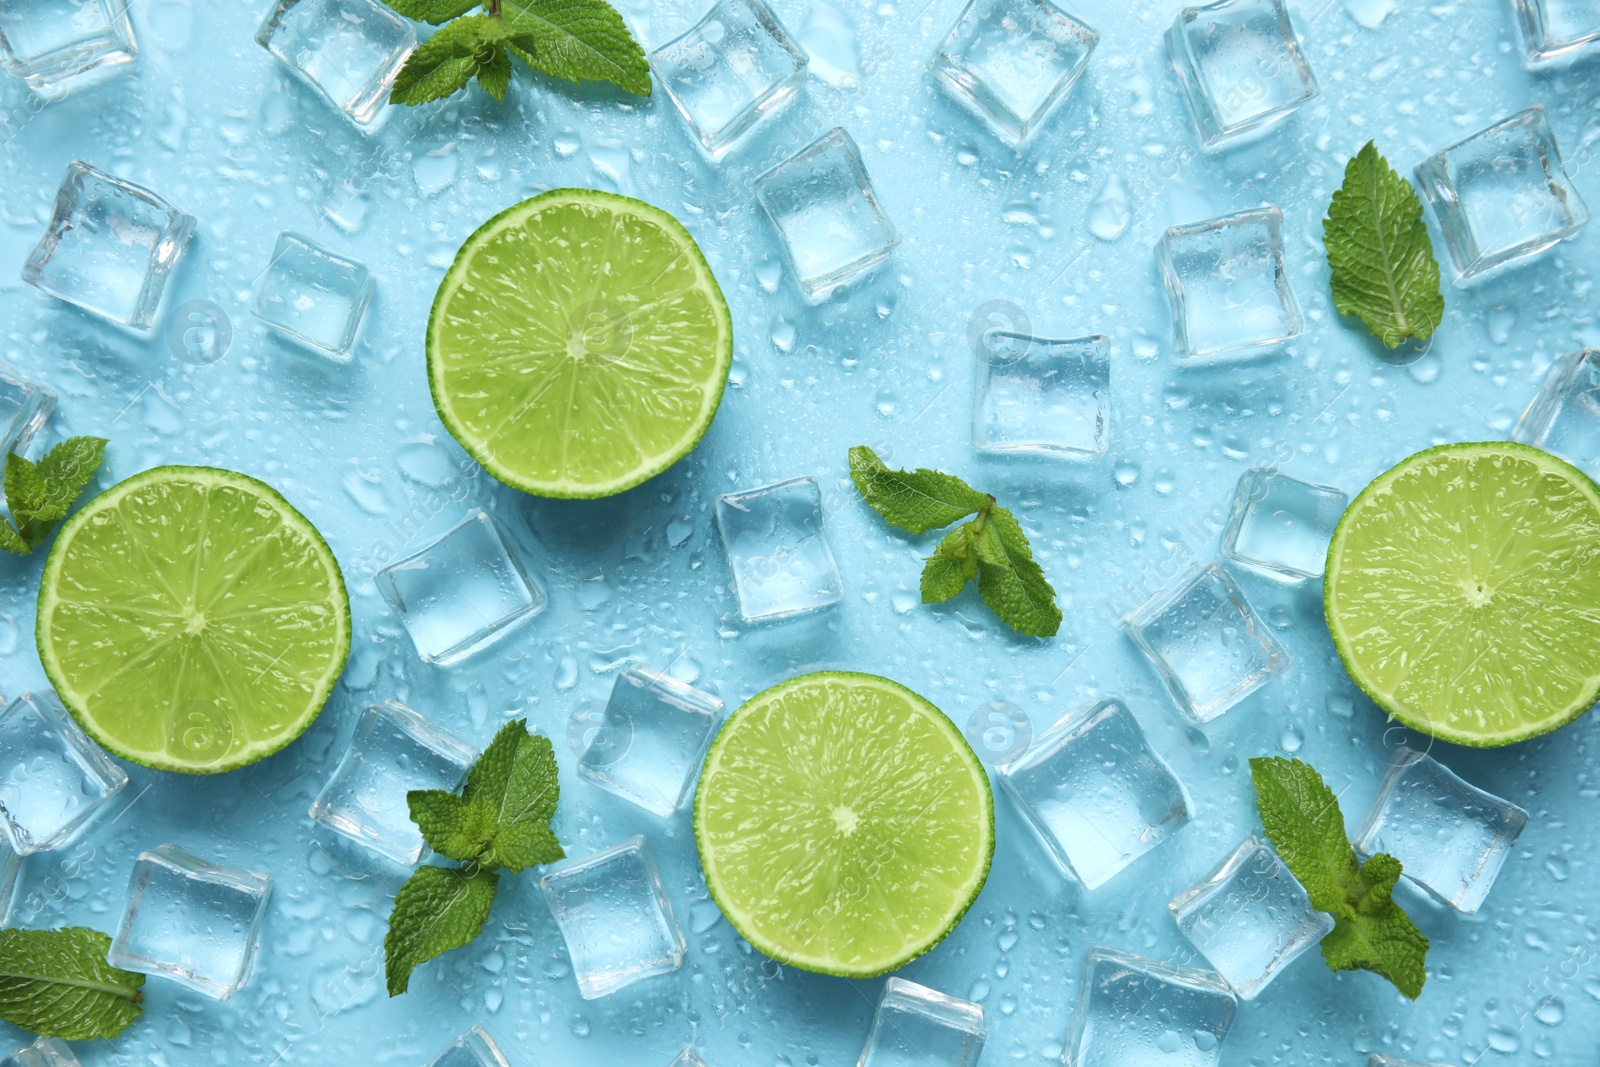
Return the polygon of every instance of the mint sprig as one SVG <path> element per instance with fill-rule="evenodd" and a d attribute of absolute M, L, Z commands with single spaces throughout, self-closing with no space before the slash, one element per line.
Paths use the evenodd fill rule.
<path fill-rule="evenodd" d="M 85 486 L 92 480 L 103 459 L 107 440 L 95 437 L 73 437 L 58 443 L 37 464 L 14 452 L 7 453 L 4 477 L 4 488 L 10 523 L 0 521 L 0 549 L 26 556 L 44 542 L 57 523 L 64 517 Z"/>
<path fill-rule="evenodd" d="M 1402 870 L 1401 862 L 1382 852 L 1361 863 L 1347 837 L 1337 798 L 1314 769 L 1301 761 L 1270 756 L 1250 760 L 1258 808 L 1266 834 L 1284 863 L 1306 890 L 1313 907 L 1334 916 L 1335 928 L 1321 941 L 1323 958 L 1331 970 L 1368 970 L 1387 978 L 1406 997 L 1416 1000 L 1426 981 L 1425 956 L 1430 943 L 1391 896 Z"/>
<path fill-rule="evenodd" d="M 146 976 L 110 966 L 106 961 L 112 938 L 94 929 L 74 927 L 54 930 L 0 929 L 0 1018 L 35 1035 L 77 1040 L 115 1037 L 143 1013 L 141 991 Z"/>
<path fill-rule="evenodd" d="M 476 939 L 487 919 L 498 889 L 498 870 L 516 871 L 562 859 L 565 853 L 549 826 L 560 792 L 551 740 L 528 732 L 525 720 L 516 720 L 503 726 L 469 771 L 460 791 L 417 790 L 407 793 L 409 812 L 430 848 L 443 857 L 464 864 L 458 868 L 421 866 L 397 892 L 385 940 L 387 988 L 391 997 L 405 992 L 415 967 Z"/>
<path fill-rule="evenodd" d="M 985 603 L 1014 630 L 1025 635 L 1047 637 L 1057 634 L 1062 618 L 1053 589 L 1033 555 L 1026 534 L 1012 513 L 998 504 L 992 495 L 978 491 L 958 477 L 930 469 L 892 470 L 867 446 L 855 446 L 849 452 L 850 474 L 861 496 L 890 524 L 918 535 L 972 517 L 946 535 L 925 564 L 919 587 L 924 604 L 948 602 L 974 580 Z"/>

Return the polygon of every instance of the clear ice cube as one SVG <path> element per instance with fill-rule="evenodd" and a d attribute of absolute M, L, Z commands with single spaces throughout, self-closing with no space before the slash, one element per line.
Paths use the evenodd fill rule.
<path fill-rule="evenodd" d="M 1190 108 L 1203 146 L 1212 148 L 1246 139 L 1244 135 L 1260 133 L 1318 95 L 1320 88 L 1291 25 L 1283 0 L 1223 0 L 1208 5 L 1182 8 L 1166 35 L 1167 53 Z"/>
<path fill-rule="evenodd" d="M 41 1037 L 29 1045 L 17 1049 L 0 1062 L 0 1067 L 81 1067 L 80 1061 L 65 1042 L 53 1037 Z"/>
<path fill-rule="evenodd" d="M 986 1040 L 982 1006 L 897 977 L 890 977 L 883 988 L 870 1032 L 856 1067 L 976 1067 Z"/>
<path fill-rule="evenodd" d="M 638 835 L 603 851 L 549 868 L 539 884 L 566 944 L 582 999 L 601 998 L 646 978 L 675 971 L 682 963 L 687 945 L 662 884 L 649 841 Z"/>
<path fill-rule="evenodd" d="M 1095 890 L 1185 826 L 1191 816 L 1184 788 L 1164 761 L 1152 750 L 1136 718 L 1120 700 L 1106 699 L 1069 713 L 1021 754 L 996 768 L 998 780 L 1059 865 L 1088 889 Z"/>
<path fill-rule="evenodd" d="M 1312 907 L 1307 892 L 1268 845 L 1253 837 L 1246 839 L 1211 873 L 1173 899 L 1168 905 L 1181 932 L 1244 1001 L 1253 999 L 1289 964 L 1331 932 L 1335 925 L 1333 917 Z"/>
<path fill-rule="evenodd" d="M 1266 466 L 1249 470 L 1240 478 L 1219 551 L 1224 558 L 1256 568 L 1278 577 L 1296 580 L 1322 577 L 1331 536 L 1350 498 L 1338 488 L 1303 481 Z"/>
<path fill-rule="evenodd" d="M 395 701 L 387 701 L 368 707 L 357 722 L 349 748 L 310 808 L 309 816 L 345 836 L 405 866 L 416 865 L 425 850 L 425 842 L 410 816 L 405 794 L 411 790 L 455 790 L 478 754 L 471 746 L 431 726 L 419 713 Z"/>
<path fill-rule="evenodd" d="M 692 1047 L 686 1047 L 667 1067 L 708 1067 L 705 1061 L 696 1053 Z"/>
<path fill-rule="evenodd" d="M 1510 264 L 1526 261 L 1576 233 L 1590 218 L 1589 209 L 1568 177 L 1543 106 L 1534 106 L 1519 112 L 1439 152 L 1417 165 L 1414 173 L 1423 198 L 1431 205 L 1457 273 L 1457 281 L 1463 283 Z"/>
<path fill-rule="evenodd" d="M 196 857 L 174 843 L 138 855 L 130 882 L 126 906 L 107 958 L 113 966 L 150 975 L 159 975 L 217 1000 L 228 1000 L 249 978 L 272 881 L 269 876 L 242 869 L 223 866 Z"/>
<path fill-rule="evenodd" d="M 1561 357 L 1550 367 L 1540 389 L 1511 432 L 1510 439 L 1548 451 L 1569 461 L 1594 478 L 1600 478 L 1600 350 L 1586 348 Z"/>
<path fill-rule="evenodd" d="M 1045 0 L 971 0 L 939 47 L 932 61 L 932 72 L 952 97 L 982 118 L 1004 141 L 1019 144 L 1034 132 L 1082 74 L 1099 40 L 1099 32 Z"/>
<path fill-rule="evenodd" d="M 1304 333 L 1302 313 L 1287 278 L 1281 235 L 1282 212 L 1273 207 L 1242 211 L 1203 222 L 1168 228 L 1159 248 L 1160 267 L 1171 307 L 1175 354 L 1181 358 L 1201 358 L 1274 348 Z"/>
<path fill-rule="evenodd" d="M 56 408 L 57 398 L 53 391 L 7 364 L 0 363 L 0 454 L 10 452 L 25 454 Z"/>
<path fill-rule="evenodd" d="M 1221 1048 L 1239 1007 L 1235 995 L 1214 971 L 1176 967 L 1132 953 L 1099 946 L 1090 949 L 1085 960 L 1082 988 L 1062 1056 L 1063 1067 L 1214 1067 L 1220 1062 Z"/>
<path fill-rule="evenodd" d="M 652 668 L 637 665 L 619 673 L 597 731 L 578 760 L 578 776 L 661 817 L 668 817 L 680 808 L 689 795 L 707 749 L 722 722 L 724 702 Z"/>
<path fill-rule="evenodd" d="M 349 360 L 361 322 L 374 291 L 374 283 L 365 264 L 326 249 L 300 234 L 286 231 L 279 236 L 270 263 L 259 279 L 251 312 L 264 323 L 338 361 Z"/>
<path fill-rule="evenodd" d="M 1521 34 L 1524 62 L 1529 69 L 1563 66 L 1592 55 L 1600 48 L 1600 4 L 1593 0 L 1511 0 Z"/>
<path fill-rule="evenodd" d="M 988 451 L 1075 456 L 1103 454 L 1108 448 L 1110 377 L 1109 340 L 1101 334 L 1059 341 L 1003 331 L 991 331 L 983 336 L 974 403 L 974 446 Z"/>
<path fill-rule="evenodd" d="M 519 548 L 492 516 L 480 509 L 472 509 L 459 524 L 418 551 L 379 570 L 374 577 L 378 590 L 407 630 L 422 661 L 450 666 L 482 650 L 505 636 L 514 624 L 539 615 L 547 605 L 545 590 L 526 565 Z"/>
<path fill-rule="evenodd" d="M 255 40 L 360 127 L 374 129 L 383 115 L 393 80 L 418 42 L 410 23 L 376 0 L 278 0 L 256 33 Z"/>
<path fill-rule="evenodd" d="M 1451 907 L 1473 915 L 1483 903 L 1529 818 L 1525 810 L 1468 783 L 1428 755 L 1403 747 L 1397 751 L 1378 794 L 1353 842 L 1364 855 L 1388 853 L 1401 862 L 1405 876 Z"/>
<path fill-rule="evenodd" d="M 192 235 L 194 220 L 147 189 L 104 173 L 81 161 L 73 161 L 57 194 L 53 216 L 43 237 L 23 267 L 21 280 L 47 293 L 121 325 L 147 331 L 152 327 L 166 286 Z"/>
<path fill-rule="evenodd" d="M 128 776 L 80 727 L 51 691 L 20 695 L 0 716 L 0 825 L 12 849 L 22 855 L 59 848 L 74 838 L 128 782 Z"/>
<path fill-rule="evenodd" d="M 689 127 L 694 139 L 710 158 L 716 161 L 748 136 L 764 117 L 773 114 L 794 98 L 807 77 L 807 56 L 763 0 L 718 0 L 693 28 L 649 55 L 649 60 L 659 84 Z"/>
<path fill-rule="evenodd" d="M 1123 629 L 1153 665 L 1181 710 L 1200 723 L 1217 717 L 1290 667 L 1291 658 L 1252 608 L 1234 579 L 1222 568 L 1213 564 L 1194 568 L 1176 585 L 1159 593 L 1122 620 Z"/>
<path fill-rule="evenodd" d="M 425 1067 L 509 1067 L 508 1062 L 496 1043 L 484 1029 L 474 1025 L 453 1042 Z"/>
<path fill-rule="evenodd" d="M 717 498 L 716 519 L 729 559 L 740 615 L 748 623 L 771 621 L 813 612 L 835 605 L 843 599 L 842 582 L 824 533 L 820 491 L 815 478 L 804 476 Z"/>
<path fill-rule="evenodd" d="M 12 907 L 15 901 L 18 882 L 22 864 L 22 857 L 11 848 L 8 839 L 0 836 L 0 927 L 7 925 L 10 921 Z"/>
<path fill-rule="evenodd" d="M 99 84 L 127 70 L 139 52 L 126 0 L 0 0 L 0 69 L 23 80 L 30 89 L 46 100 L 56 100 Z"/>
<path fill-rule="evenodd" d="M 763 174 L 755 182 L 756 197 L 778 231 L 797 280 L 807 300 L 822 301 L 837 288 L 854 280 L 888 259 L 901 238 L 881 208 L 855 141 L 844 128 L 836 128 Z"/>

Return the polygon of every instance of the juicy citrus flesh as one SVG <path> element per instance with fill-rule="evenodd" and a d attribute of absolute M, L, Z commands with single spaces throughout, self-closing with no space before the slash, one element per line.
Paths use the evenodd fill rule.
<path fill-rule="evenodd" d="M 696 838 L 708 887 L 723 913 L 749 944 L 783 964 L 860 979 L 891 971 L 932 948 L 951 931 L 983 888 L 994 847 L 993 800 L 986 773 L 959 731 L 936 707 L 908 689 L 882 677 L 821 671 L 792 679 L 751 698 L 723 727 L 708 754 L 697 791 L 694 817 Z"/>
<path fill-rule="evenodd" d="M 94 739 L 117 756 L 159 770 L 214 774 L 249 764 L 286 746 L 315 719 L 337 680 L 348 655 L 351 628 L 347 593 L 335 558 L 313 526 L 269 486 L 245 475 L 213 468 L 168 466 L 137 474 L 92 500 L 63 526 L 48 557 L 41 583 L 36 634 L 42 665 L 66 707 Z"/>
<path fill-rule="evenodd" d="M 464 244 L 437 292 L 426 334 L 430 385 L 441 420 L 467 451 L 500 481 L 532 494 L 556 497 L 598 497 L 620 492 L 658 474 L 688 453 L 708 429 L 721 398 L 732 360 L 732 326 L 728 307 L 708 265 L 689 233 L 671 215 L 638 200 L 590 190 L 562 189 L 543 194 L 506 210 L 480 227 Z"/>
<path fill-rule="evenodd" d="M 1348 508 L 1331 540 L 1323 599 L 1330 633 L 1351 677 L 1385 711 L 1414 729 L 1453 743 L 1491 748 L 1547 733 L 1577 718 L 1600 698 L 1600 491 L 1588 477 L 1559 458 L 1523 445 L 1495 442 L 1445 445 L 1416 454 L 1374 480 Z"/>

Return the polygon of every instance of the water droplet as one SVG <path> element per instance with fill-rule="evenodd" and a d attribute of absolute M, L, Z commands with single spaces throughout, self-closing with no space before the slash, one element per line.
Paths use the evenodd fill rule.
<path fill-rule="evenodd" d="M 1366 29 L 1377 29 L 1388 15 L 1397 7 L 1399 0 L 1344 0 L 1344 6 L 1354 21 Z"/>
<path fill-rule="evenodd" d="M 1325 706 L 1327 711 L 1336 718 L 1348 720 L 1352 718 L 1354 713 L 1354 701 L 1349 695 L 1338 693 L 1329 693 L 1325 699 Z"/>
<path fill-rule="evenodd" d="M 666 528 L 666 536 L 669 547 L 675 549 L 681 547 L 693 535 L 695 528 L 695 522 L 693 516 L 683 515 L 669 521 Z"/>
<path fill-rule="evenodd" d="M 756 277 L 761 288 L 765 291 L 771 293 L 777 290 L 782 271 L 780 265 L 774 260 L 767 258 L 756 266 Z"/>
<path fill-rule="evenodd" d="M 1290 754 L 1298 752 L 1303 745 L 1305 739 L 1303 733 L 1298 726 L 1291 724 L 1283 730 L 1278 743 L 1281 750 Z"/>
<path fill-rule="evenodd" d="M 796 326 L 781 316 L 773 321 L 770 333 L 772 344 L 780 351 L 786 353 L 792 351 L 796 336 Z"/>
<path fill-rule="evenodd" d="M 1490 340 L 1496 344 L 1505 344 L 1510 338 L 1517 319 L 1517 314 L 1515 308 L 1507 307 L 1497 307 L 1490 310 L 1487 317 L 1487 332 Z"/>
<path fill-rule="evenodd" d="M 1534 1013 L 1536 1019 L 1541 1023 L 1548 1026 L 1555 1026 L 1560 1024 L 1565 1018 L 1564 1002 L 1558 997 L 1550 997 L 1538 1006 Z"/>
<path fill-rule="evenodd" d="M 449 457 L 444 450 L 431 443 L 414 443 L 403 446 L 396 454 L 396 462 L 402 474 L 411 481 L 432 488 L 441 488 L 450 482 L 453 472 Z"/>
<path fill-rule="evenodd" d="M 566 129 L 556 135 L 553 140 L 553 146 L 556 153 L 559 157 L 566 158 L 573 156 L 581 146 L 581 141 L 576 133 L 570 129 Z"/>
<path fill-rule="evenodd" d="M 1428 354 L 1407 367 L 1407 373 L 1416 381 L 1422 384 L 1430 384 L 1438 378 L 1442 370 L 1442 362 L 1437 355 Z"/>
<path fill-rule="evenodd" d="M 576 1015 L 573 1019 L 570 1025 L 570 1029 L 573 1035 L 580 1038 L 587 1037 L 591 1032 L 591 1026 L 588 1020 L 580 1015 Z"/>
<path fill-rule="evenodd" d="M 1132 486 L 1137 482 L 1139 475 L 1138 467 L 1130 460 L 1122 459 L 1116 465 L 1114 469 L 1114 478 L 1118 487 L 1127 488 Z"/>
<path fill-rule="evenodd" d="M 837 88 L 852 89 L 861 84 L 861 51 L 855 25 L 847 15 L 821 0 L 813 0 L 798 33 L 801 45 L 809 55 L 809 70 L 812 75 Z"/>
<path fill-rule="evenodd" d="M 571 689 L 576 685 L 578 674 L 578 667 L 576 659 L 570 655 L 564 655 L 558 663 L 553 681 L 555 688 L 565 691 Z"/>
<path fill-rule="evenodd" d="M 448 188 L 455 182 L 459 167 L 459 157 L 456 144 L 452 142 L 421 155 L 413 160 L 413 172 L 419 192 L 426 197 L 434 196 Z"/>
<path fill-rule="evenodd" d="M 898 589 L 891 595 L 891 603 L 895 611 L 899 614 L 906 614 L 912 611 L 919 602 L 919 597 L 910 590 Z"/>
<path fill-rule="evenodd" d="M 1111 175 L 1097 198 L 1087 212 L 1086 223 L 1090 233 L 1102 241 L 1113 241 L 1125 232 L 1130 222 L 1131 212 L 1127 191 L 1119 175 Z"/>

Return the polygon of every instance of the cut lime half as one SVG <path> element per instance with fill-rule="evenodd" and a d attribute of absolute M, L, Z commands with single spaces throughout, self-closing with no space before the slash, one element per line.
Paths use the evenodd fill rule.
<path fill-rule="evenodd" d="M 994 848 L 993 800 L 986 772 L 957 728 L 932 704 L 898 683 L 864 673 L 820 672 L 794 678 L 750 698 L 725 724 L 707 754 L 693 812 L 697 844 L 710 893 L 735 929 L 754 947 L 782 963 L 824 973 L 864 979 L 893 970 L 928 951 L 950 932 L 982 890 Z"/>
<path fill-rule="evenodd" d="M 591 498 L 618 493 L 662 472 L 691 451 L 709 427 L 721 398 L 732 360 L 732 324 L 727 304 L 699 248 L 683 226 L 661 209 L 627 197 L 592 190 L 558 189 L 520 203 L 489 220 L 464 243 L 438 290 L 429 319 L 426 342 L 430 386 L 440 419 L 462 446 L 499 481 L 539 496 Z"/>
<path fill-rule="evenodd" d="M 273 488 L 249 476 L 213 468 L 166 465 L 137 474 L 96 497 L 63 525 L 46 561 L 38 600 L 37 645 L 44 668 L 65 706 L 93 738 L 116 756 L 153 768 L 192 774 L 218 773 L 250 764 L 286 746 L 315 719 L 340 675 L 349 650 L 351 626 L 347 594 L 337 562 L 318 531 Z"/>
<path fill-rule="evenodd" d="M 1492 748 L 1548 733 L 1576 719 L 1600 698 L 1600 489 L 1580 471 L 1548 453 L 1510 442 L 1450 444 L 1418 452 L 1374 480 L 1348 507 L 1333 536 L 1327 560 L 1323 604 L 1332 640 L 1351 677 L 1380 708 L 1415 730 L 1452 743 Z"/>

